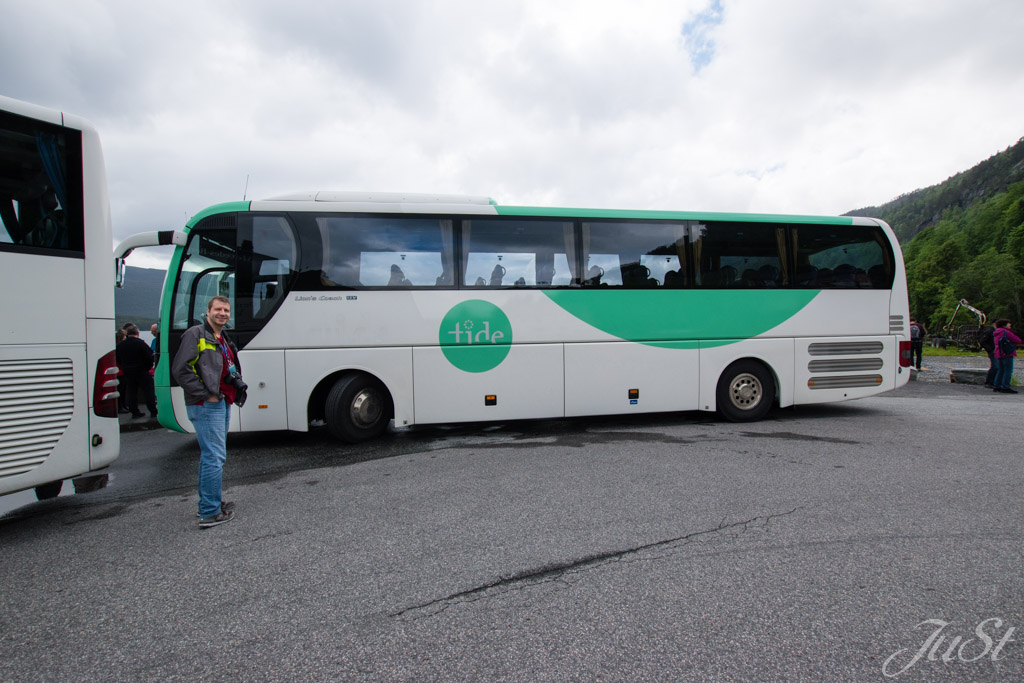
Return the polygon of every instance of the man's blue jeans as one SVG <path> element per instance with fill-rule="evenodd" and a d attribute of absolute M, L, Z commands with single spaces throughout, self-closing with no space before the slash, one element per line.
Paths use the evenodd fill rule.
<path fill-rule="evenodd" d="M 225 400 L 217 402 L 206 402 L 201 405 L 186 405 L 187 415 L 194 427 L 201 452 L 198 479 L 199 513 L 202 518 L 212 517 L 220 512 L 222 500 L 222 471 L 226 456 L 226 439 L 230 418 L 230 406 Z"/>
<path fill-rule="evenodd" d="M 1014 356 L 1010 356 L 996 359 L 997 369 L 993 384 L 995 388 L 1000 388 L 1007 389 L 1011 388 L 1011 381 L 1013 372 Z"/>

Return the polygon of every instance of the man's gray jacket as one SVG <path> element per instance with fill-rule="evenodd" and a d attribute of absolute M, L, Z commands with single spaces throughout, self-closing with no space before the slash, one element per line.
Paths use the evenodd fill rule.
<path fill-rule="evenodd" d="M 188 329 L 183 333 L 180 346 L 173 360 L 171 367 L 172 383 L 183 387 L 186 405 L 202 404 L 211 395 L 215 395 L 223 399 L 220 389 L 220 381 L 223 371 L 224 356 L 212 329 L 206 321 L 201 325 L 196 325 Z M 221 335 L 229 346 L 236 361 L 236 372 L 241 372 L 237 348 L 222 329 Z"/>

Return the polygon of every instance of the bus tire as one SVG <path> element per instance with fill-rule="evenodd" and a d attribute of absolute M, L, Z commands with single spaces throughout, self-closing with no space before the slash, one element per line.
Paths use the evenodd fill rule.
<path fill-rule="evenodd" d="M 337 380 L 328 394 L 325 405 L 325 420 L 332 435 L 339 439 L 352 443 L 358 443 L 378 436 L 384 432 L 390 420 L 391 406 L 390 396 L 385 386 L 376 378 L 363 374 L 348 374 Z"/>
<path fill-rule="evenodd" d="M 762 363 L 751 360 L 742 360 L 734 363 L 725 370 L 719 379 L 716 396 L 718 413 L 725 419 L 732 422 L 751 422 L 764 418 L 771 409 L 775 395 L 775 383 L 771 373 Z"/>
<path fill-rule="evenodd" d="M 37 500 L 45 500 L 55 498 L 59 495 L 62 490 L 63 480 L 60 480 L 36 486 L 34 490 Z"/>

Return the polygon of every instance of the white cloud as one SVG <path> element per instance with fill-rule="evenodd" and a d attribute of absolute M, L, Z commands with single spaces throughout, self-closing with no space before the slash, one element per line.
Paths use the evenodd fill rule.
<path fill-rule="evenodd" d="M 1019 113 L 1024 107 L 1024 15 L 1015 1 L 867 0 L 836 4 L 802 0 L 649 0 L 596 3 L 579 0 L 313 2 L 309 0 L 140 3 L 128 0 L 36 0 L 8 5 L 0 31 L 0 93 L 81 114 L 98 126 L 104 141 L 116 235 L 181 225 L 187 216 L 212 203 L 241 199 L 248 177 L 249 198 L 310 189 L 356 189 L 483 194 L 508 204 L 593 206 L 799 213 L 841 213 L 940 181 L 1015 142 L 1023 133 Z"/>

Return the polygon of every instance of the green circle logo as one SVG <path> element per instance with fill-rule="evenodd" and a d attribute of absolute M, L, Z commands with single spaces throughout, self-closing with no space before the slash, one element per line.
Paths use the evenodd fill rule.
<path fill-rule="evenodd" d="M 439 341 L 444 355 L 451 364 L 466 372 L 485 372 L 498 366 L 508 355 L 512 341 L 512 328 L 509 320 L 502 310 L 494 304 L 481 300 L 470 300 L 455 305 L 444 317 L 439 328 Z"/>

